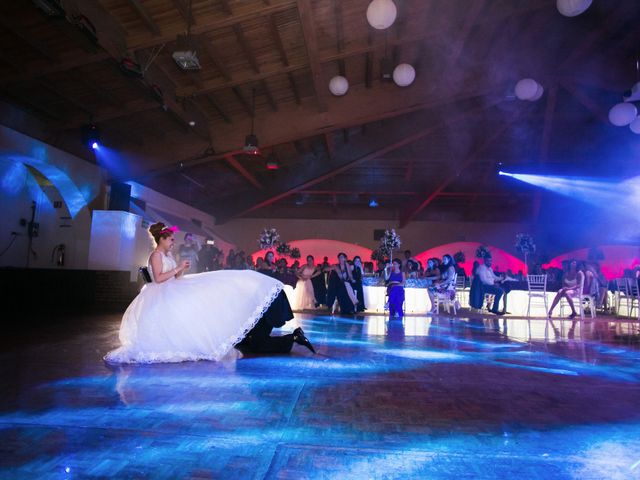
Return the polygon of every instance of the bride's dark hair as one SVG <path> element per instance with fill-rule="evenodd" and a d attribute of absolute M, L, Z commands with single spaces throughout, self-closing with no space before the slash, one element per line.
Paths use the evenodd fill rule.
<path fill-rule="evenodd" d="M 167 230 L 167 226 L 162 222 L 158 222 L 153 224 L 149 227 L 149 232 L 153 238 L 157 245 L 162 238 L 166 238 L 174 234 L 172 231 Z"/>

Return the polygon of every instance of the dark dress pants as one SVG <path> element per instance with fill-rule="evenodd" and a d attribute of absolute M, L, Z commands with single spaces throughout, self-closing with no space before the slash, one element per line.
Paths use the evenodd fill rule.
<path fill-rule="evenodd" d="M 484 294 L 494 294 L 494 301 L 493 306 L 491 310 L 493 312 L 498 312 L 500 300 L 505 291 L 500 287 L 496 285 L 483 285 L 483 290 Z"/>
<path fill-rule="evenodd" d="M 293 334 L 272 337 L 271 333 L 274 327 L 279 328 L 294 317 L 289 303 L 284 291 L 281 291 L 254 327 L 250 330 L 245 338 L 237 346 L 242 350 L 254 353 L 287 353 L 291 351 L 294 340 Z"/>

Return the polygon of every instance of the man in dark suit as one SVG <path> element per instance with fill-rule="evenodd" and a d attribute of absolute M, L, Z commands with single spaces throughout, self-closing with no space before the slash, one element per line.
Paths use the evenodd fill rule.
<path fill-rule="evenodd" d="M 285 325 L 285 323 L 293 318 L 293 314 L 288 300 L 283 290 L 278 295 L 254 327 L 248 332 L 246 336 L 236 347 L 243 351 L 254 353 L 290 353 L 294 342 L 304 346 L 315 354 L 315 349 L 305 335 L 303 331 L 300 327 L 296 328 L 293 333 L 280 336 L 271 336 L 272 328 L 279 328 Z"/>

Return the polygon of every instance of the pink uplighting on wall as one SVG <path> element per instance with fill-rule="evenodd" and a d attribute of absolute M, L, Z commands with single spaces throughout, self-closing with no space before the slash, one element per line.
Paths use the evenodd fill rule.
<path fill-rule="evenodd" d="M 413 256 L 425 266 L 428 259 L 434 257 L 441 258 L 446 254 L 454 255 L 461 250 L 466 256 L 465 262 L 461 264 L 467 276 L 471 275 L 473 263 L 476 259 L 475 254 L 476 250 L 481 244 L 477 242 L 454 242 L 429 249 Z M 521 270 L 525 273 L 525 266 L 523 261 L 497 247 L 487 246 L 492 254 L 493 262 L 493 268 L 503 272 L 510 268 L 515 275 Z M 398 256 L 402 256 L 404 252 L 398 252 Z"/>
<path fill-rule="evenodd" d="M 604 259 L 598 261 L 601 267 L 602 272 L 608 280 L 622 277 L 625 269 L 631 269 L 640 264 L 640 246 L 608 245 L 596 247 L 604 254 Z M 551 267 L 562 268 L 562 262 L 570 259 L 587 260 L 589 255 L 589 248 L 584 248 L 562 254 L 554 258 L 547 264 L 543 265 L 543 269 Z"/>
<path fill-rule="evenodd" d="M 360 256 L 363 262 L 370 261 L 372 250 L 355 244 L 340 241 L 324 239 L 306 239 L 287 242 L 291 247 L 295 247 L 299 249 L 301 253 L 301 258 L 299 259 L 301 264 L 306 262 L 306 256 L 310 254 L 314 256 L 316 263 L 321 263 L 324 256 L 329 257 L 329 263 L 337 263 L 337 254 L 341 252 L 345 252 L 350 260 L 355 256 Z M 259 257 L 264 257 L 267 250 L 259 250 L 252 253 L 254 261 Z M 292 263 L 293 259 L 287 258 L 288 262 Z M 280 255 L 276 254 L 276 258 L 280 258 Z"/>

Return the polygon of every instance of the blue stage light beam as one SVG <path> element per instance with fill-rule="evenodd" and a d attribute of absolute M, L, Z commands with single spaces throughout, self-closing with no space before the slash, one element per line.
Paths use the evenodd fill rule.
<path fill-rule="evenodd" d="M 618 181 L 604 180 L 593 177 L 555 176 L 511 173 L 500 171 L 500 175 L 508 176 L 518 180 L 573 199 L 599 207 L 607 208 L 616 207 L 616 209 L 623 208 L 633 209 L 636 213 L 640 207 L 640 176 Z"/>

